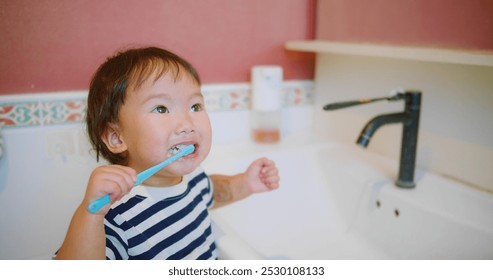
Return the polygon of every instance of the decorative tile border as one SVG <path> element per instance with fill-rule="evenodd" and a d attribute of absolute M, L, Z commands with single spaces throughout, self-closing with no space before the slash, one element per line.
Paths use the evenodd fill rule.
<path fill-rule="evenodd" d="M 20 126 L 39 125 L 40 123 L 39 102 L 26 102 L 24 103 L 6 103 L 0 105 L 0 121 L 6 126 Z"/>
<path fill-rule="evenodd" d="M 85 113 L 86 105 L 86 99 L 77 99 L 75 100 L 41 101 L 11 102 L 0 102 L 0 123 L 3 123 L 7 127 L 16 127 L 33 126 L 46 125 L 61 124 L 82 121 Z"/>
<path fill-rule="evenodd" d="M 211 112 L 217 111 L 240 110 L 246 110 L 250 109 L 251 97 L 251 85 L 246 83 L 244 84 L 229 84 L 205 85 L 201 88 L 204 95 L 207 110 Z M 314 94 L 314 81 L 287 81 L 282 84 L 283 96 L 283 106 L 297 106 L 313 104 Z"/>
<path fill-rule="evenodd" d="M 58 124 L 72 122 L 78 122 L 84 120 L 85 112 L 87 105 L 85 97 L 83 100 L 72 100 L 58 101 L 42 103 L 41 108 L 43 124 Z"/>
<path fill-rule="evenodd" d="M 204 96 L 206 109 L 210 112 L 220 111 L 239 110 L 248 110 L 250 105 L 250 86 L 247 84 L 219 84 L 215 85 L 204 85 L 201 90 Z"/>
<path fill-rule="evenodd" d="M 64 124 L 83 121 L 86 108 L 86 101 L 87 91 L 75 92 L 47 94 L 40 94 L 12 95 L 0 96 L 0 123 L 4 124 L 5 128 L 38 126 Z M 251 90 L 250 84 L 244 83 L 238 84 L 215 84 L 203 85 L 202 90 L 205 99 L 206 107 L 209 112 L 239 110 L 247 110 L 250 108 Z M 314 85 L 313 81 L 288 81 L 283 83 L 283 88 L 284 106 L 296 106 L 313 104 L 314 89 Z"/>
<path fill-rule="evenodd" d="M 285 94 L 284 96 L 285 98 L 284 102 L 285 106 L 291 106 L 310 105 L 314 104 L 314 83 L 310 81 L 300 81 L 298 82 L 286 82 L 284 86 Z"/>

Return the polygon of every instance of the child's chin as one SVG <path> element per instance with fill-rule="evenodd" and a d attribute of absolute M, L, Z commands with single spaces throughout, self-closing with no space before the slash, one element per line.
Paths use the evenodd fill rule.
<path fill-rule="evenodd" d="M 184 164 L 180 166 L 173 170 L 173 171 L 176 175 L 183 176 L 192 173 L 198 166 L 198 164 L 194 164 L 190 163 L 188 164 Z"/>

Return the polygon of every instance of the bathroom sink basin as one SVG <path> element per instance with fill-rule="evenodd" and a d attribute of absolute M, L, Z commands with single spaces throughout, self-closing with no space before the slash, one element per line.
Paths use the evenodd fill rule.
<path fill-rule="evenodd" d="M 493 259 L 493 195 L 438 175 L 418 169 L 416 173 L 416 189 L 397 188 L 394 184 L 398 166 L 396 161 L 371 153 L 356 146 L 327 143 L 325 144 L 273 149 L 268 152 L 255 153 L 255 147 L 250 153 L 241 148 L 242 155 L 237 157 L 231 152 L 228 158 L 208 162 L 204 167 L 213 173 L 217 170 L 233 174 L 244 170 L 252 160 L 260 156 L 266 156 L 276 161 L 281 177 L 281 187 L 276 191 L 255 195 L 229 206 L 212 211 L 212 216 L 220 232 L 217 242 L 224 258 L 309 259 Z"/>

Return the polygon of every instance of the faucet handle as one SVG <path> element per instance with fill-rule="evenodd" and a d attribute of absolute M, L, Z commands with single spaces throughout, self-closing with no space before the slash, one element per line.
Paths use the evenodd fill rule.
<path fill-rule="evenodd" d="M 404 98 L 405 97 L 405 93 L 400 91 L 397 91 L 397 93 L 391 96 L 387 97 L 376 98 L 370 99 L 360 99 L 351 101 L 339 102 L 331 103 L 324 106 L 323 109 L 327 111 L 329 110 L 333 110 L 359 105 L 385 100 L 390 101 L 396 101 Z"/>

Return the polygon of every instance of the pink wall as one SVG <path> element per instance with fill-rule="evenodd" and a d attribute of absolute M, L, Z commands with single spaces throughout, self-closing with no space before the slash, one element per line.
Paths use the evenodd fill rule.
<path fill-rule="evenodd" d="M 198 69 L 204 83 L 249 82 L 251 66 L 262 64 L 281 64 L 284 68 L 285 79 L 313 79 L 314 55 L 285 51 L 283 45 L 288 40 L 314 39 L 315 0 L 109 0 L 35 0 L 0 0 L 0 32 L 1 36 L 0 53 L 0 94 L 34 92 L 44 92 L 87 89 L 91 76 L 101 62 L 117 49 L 139 45 L 157 45 L 171 50 L 185 57 Z"/>
<path fill-rule="evenodd" d="M 493 50 L 493 0 L 353 0 L 319 0 L 317 10 L 317 39 L 356 42 L 366 42 L 414 45 L 472 49 Z"/>

